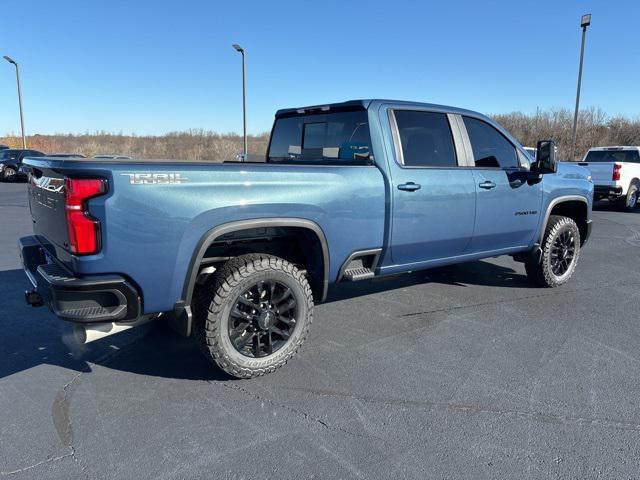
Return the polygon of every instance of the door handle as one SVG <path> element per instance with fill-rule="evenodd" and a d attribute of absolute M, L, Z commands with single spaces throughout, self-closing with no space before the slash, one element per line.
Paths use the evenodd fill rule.
<path fill-rule="evenodd" d="M 496 187 L 496 185 L 494 182 L 490 181 L 486 180 L 488 181 L 481 182 L 479 185 L 480 188 L 487 189 L 487 190 L 492 189 Z"/>
<path fill-rule="evenodd" d="M 413 182 L 406 182 L 408 183 L 401 184 L 396 187 L 400 190 L 407 191 L 415 191 L 420 189 L 421 187 L 422 186 Z"/>

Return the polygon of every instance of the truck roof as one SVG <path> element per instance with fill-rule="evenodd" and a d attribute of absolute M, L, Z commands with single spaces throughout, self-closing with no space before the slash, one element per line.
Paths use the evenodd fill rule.
<path fill-rule="evenodd" d="M 485 117 L 485 115 L 470 110 L 444 105 L 401 100 L 383 99 L 355 99 L 342 102 L 292 108 L 280 109 L 275 113 L 276 118 L 293 114 L 299 114 L 315 112 L 332 111 L 337 111 L 346 109 L 361 108 L 366 109 L 375 103 L 381 104 L 388 103 L 426 108 L 433 108 L 439 110 L 443 110 L 454 113 L 465 114 L 465 113 Z"/>

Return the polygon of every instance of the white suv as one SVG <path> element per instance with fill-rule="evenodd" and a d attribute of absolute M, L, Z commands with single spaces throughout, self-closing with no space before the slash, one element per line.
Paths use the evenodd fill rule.
<path fill-rule="evenodd" d="M 594 186 L 594 200 L 607 199 L 618 204 L 626 210 L 630 211 L 635 209 L 638 203 L 640 192 L 640 146 L 610 146 L 608 147 L 596 147 L 589 150 L 580 164 L 590 170 Z"/>

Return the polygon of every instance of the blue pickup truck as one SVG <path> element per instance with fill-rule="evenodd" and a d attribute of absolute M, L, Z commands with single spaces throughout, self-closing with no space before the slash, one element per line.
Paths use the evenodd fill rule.
<path fill-rule="evenodd" d="M 269 373 L 286 363 L 300 348 L 311 325 L 313 304 L 324 301 L 330 285 L 508 254 L 524 265 L 532 283 L 552 288 L 567 282 L 575 270 L 581 247 L 590 235 L 593 187 L 585 168 L 556 161 L 553 142 L 540 142 L 535 163 L 509 133 L 489 118 L 471 111 L 429 104 L 381 100 L 360 100 L 277 111 L 265 161 L 224 163 L 148 160 L 110 160 L 47 158 L 28 159 L 30 207 L 35 235 L 20 239 L 22 262 L 34 289 L 24 294 L 29 305 L 46 305 L 62 320 L 72 322 L 90 339 L 163 316 L 183 335 L 193 336 L 209 359 L 232 376 L 246 378 Z"/>

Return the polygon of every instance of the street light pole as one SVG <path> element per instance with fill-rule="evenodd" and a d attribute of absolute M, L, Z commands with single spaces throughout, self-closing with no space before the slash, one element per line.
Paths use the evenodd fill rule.
<path fill-rule="evenodd" d="M 18 63 L 10 57 L 5 55 L 3 58 L 7 61 L 15 66 L 16 72 L 17 87 L 18 95 L 20 116 L 21 128 L 22 141 L 23 149 L 26 149 L 26 141 L 24 128 L 23 109 L 22 104 L 21 89 Z"/>
<path fill-rule="evenodd" d="M 243 161 L 247 161 L 248 149 L 247 137 L 246 114 L 246 78 L 245 55 L 245 50 L 241 46 L 237 44 L 232 44 L 233 48 L 241 54 L 242 58 L 242 84 L 243 106 L 243 151 L 244 155 L 243 157 Z"/>
<path fill-rule="evenodd" d="M 578 79 L 577 86 L 576 102 L 574 115 L 572 137 L 571 161 L 575 158 L 575 153 L 577 137 L 577 125 L 579 110 L 579 106 L 581 86 L 582 75 L 585 44 L 587 27 L 591 24 L 591 14 L 586 14 L 581 17 L 582 37 L 580 58 Z"/>

